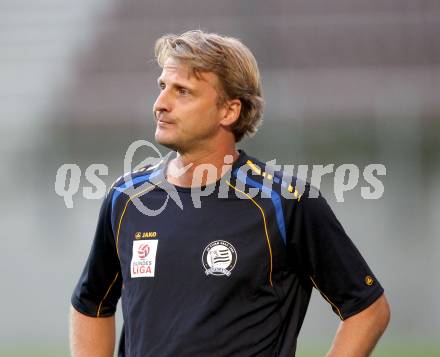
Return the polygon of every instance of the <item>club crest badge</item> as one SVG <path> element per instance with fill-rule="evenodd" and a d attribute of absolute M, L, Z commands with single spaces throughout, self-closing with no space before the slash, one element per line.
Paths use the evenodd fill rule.
<path fill-rule="evenodd" d="M 205 270 L 205 275 L 212 275 L 219 276 L 223 275 L 230 276 L 232 271 L 236 264 L 237 260 L 237 253 L 235 248 L 229 243 L 225 241 L 221 240 L 217 240 L 207 245 L 204 250 L 202 256 L 202 263 Z"/>

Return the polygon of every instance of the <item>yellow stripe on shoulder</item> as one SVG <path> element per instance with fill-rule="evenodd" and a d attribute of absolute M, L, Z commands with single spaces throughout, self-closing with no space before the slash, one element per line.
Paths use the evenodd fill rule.
<path fill-rule="evenodd" d="M 296 189 L 291 185 L 288 186 L 288 191 L 291 193 L 293 193 L 295 200 L 296 198 L 299 202 L 302 196 L 297 189 Z"/>
<path fill-rule="evenodd" d="M 247 160 L 246 164 L 256 173 L 259 175 L 263 174 L 262 173 L 261 168 L 255 165 L 251 160 Z"/>

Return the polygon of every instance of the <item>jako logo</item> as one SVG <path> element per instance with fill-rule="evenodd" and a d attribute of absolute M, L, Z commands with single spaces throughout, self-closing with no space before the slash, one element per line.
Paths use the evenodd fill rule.
<path fill-rule="evenodd" d="M 138 255 L 140 259 L 145 259 L 148 255 L 150 251 L 150 248 L 148 244 L 142 244 L 138 249 Z"/>

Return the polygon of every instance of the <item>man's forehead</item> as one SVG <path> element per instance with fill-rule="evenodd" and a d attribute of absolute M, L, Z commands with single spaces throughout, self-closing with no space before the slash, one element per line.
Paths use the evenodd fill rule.
<path fill-rule="evenodd" d="M 165 61 L 163 67 L 162 75 L 161 76 L 165 75 L 167 73 L 174 74 L 184 78 L 188 80 L 193 76 L 192 70 L 188 64 L 183 61 L 176 59 L 172 57 L 168 57 Z"/>
<path fill-rule="evenodd" d="M 163 69 L 162 73 L 160 77 L 168 74 L 175 75 L 189 81 L 194 81 L 217 82 L 217 75 L 212 72 L 207 72 L 201 71 L 197 72 L 197 75 L 191 66 L 183 60 L 180 60 L 173 57 L 169 57 L 164 61 Z"/>

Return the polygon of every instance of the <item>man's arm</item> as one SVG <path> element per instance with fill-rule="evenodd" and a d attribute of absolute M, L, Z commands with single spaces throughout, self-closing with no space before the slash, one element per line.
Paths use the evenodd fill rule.
<path fill-rule="evenodd" d="M 372 305 L 357 314 L 352 316 L 341 322 L 333 342 L 331 349 L 326 357 L 334 357 L 338 356 L 351 357 L 360 357 L 369 356 L 377 342 L 388 325 L 390 318 L 390 309 L 386 298 L 383 293 Z"/>
<path fill-rule="evenodd" d="M 71 307 L 70 318 L 70 347 L 72 357 L 112 357 L 113 355 L 115 343 L 115 320 L 114 316 L 110 317 L 104 317 L 100 318 L 90 317 L 83 314 Z"/>

